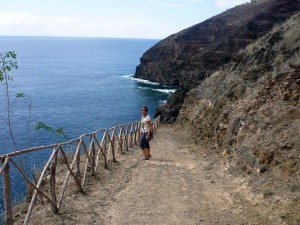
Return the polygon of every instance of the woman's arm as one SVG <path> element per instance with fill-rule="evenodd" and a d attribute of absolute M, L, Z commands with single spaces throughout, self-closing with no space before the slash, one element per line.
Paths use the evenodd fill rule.
<path fill-rule="evenodd" d="M 152 131 L 152 123 L 150 119 L 148 122 L 147 120 L 148 130 L 147 137 L 146 137 L 149 142 L 150 139 L 150 134 Z"/>

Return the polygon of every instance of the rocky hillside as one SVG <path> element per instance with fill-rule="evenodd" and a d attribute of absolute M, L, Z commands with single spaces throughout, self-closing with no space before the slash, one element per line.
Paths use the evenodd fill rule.
<path fill-rule="evenodd" d="M 247 182 L 256 197 L 263 190 L 263 198 L 265 202 L 265 210 L 279 216 L 282 220 L 282 224 L 300 224 L 300 135 L 300 12 L 285 23 L 277 26 L 271 31 L 246 48 L 235 55 L 235 59 L 210 75 L 199 86 L 188 93 L 178 118 L 179 128 L 187 130 L 198 145 L 205 146 L 209 154 L 218 154 L 223 161 L 227 171 L 231 174 L 242 176 Z"/>
<path fill-rule="evenodd" d="M 235 58 L 235 54 L 241 49 L 245 48 L 249 44 L 254 42 L 257 38 L 262 36 L 272 29 L 274 25 L 284 21 L 300 9 L 300 0 L 262 0 L 238 6 L 223 13 L 168 37 L 157 44 L 144 53 L 137 68 L 134 76 L 140 78 L 158 82 L 162 84 L 174 85 L 179 87 L 179 91 L 173 95 L 165 106 L 158 110 L 157 114 L 161 114 L 173 116 L 177 116 L 181 107 L 186 93 L 200 84 L 205 78 L 228 62 Z"/>
<path fill-rule="evenodd" d="M 300 168 L 300 57 L 300 14 L 297 14 L 285 23 L 276 27 L 270 32 L 237 54 L 235 60 L 215 72 L 200 85 L 191 91 L 186 98 L 178 119 L 180 124 L 183 128 L 188 129 L 198 143 L 207 143 L 211 150 L 223 154 L 226 160 L 228 168 L 237 171 L 244 171 L 249 174 L 259 174 L 266 173 L 279 180 L 299 180 Z"/>
<path fill-rule="evenodd" d="M 269 210 L 283 213 L 279 216 L 288 224 L 300 224 L 300 157 L 300 14 L 300 0 L 262 0 L 236 7 L 206 21 L 171 36 L 162 41 L 145 53 L 141 59 L 141 64 L 137 67 L 136 76 L 165 84 L 177 85 L 180 89 L 170 97 L 166 105 L 158 109 L 156 113 L 165 116 L 178 116 L 178 129 L 185 129 L 192 137 L 196 144 L 207 147 L 209 153 L 217 154 L 223 159 L 226 170 L 233 174 L 238 174 L 248 181 L 252 190 L 264 190 L 263 197 L 278 196 L 270 199 L 273 205 Z M 289 210 L 281 211 L 287 204 Z"/>

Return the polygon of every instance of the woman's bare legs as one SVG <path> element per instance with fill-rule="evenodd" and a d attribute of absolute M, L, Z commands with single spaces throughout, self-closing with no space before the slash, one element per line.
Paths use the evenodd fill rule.
<path fill-rule="evenodd" d="M 151 157 L 150 151 L 150 147 L 145 149 L 147 150 L 147 157 Z"/>
<path fill-rule="evenodd" d="M 144 157 L 144 159 L 148 158 L 148 150 L 149 149 L 145 148 L 142 150 Z"/>

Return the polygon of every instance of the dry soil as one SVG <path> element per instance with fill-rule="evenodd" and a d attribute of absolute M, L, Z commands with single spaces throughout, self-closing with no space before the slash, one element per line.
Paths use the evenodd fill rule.
<path fill-rule="evenodd" d="M 174 127 L 162 126 L 156 132 L 154 138 L 151 142 L 151 150 L 152 158 L 146 162 L 142 160 L 141 150 L 136 146 L 118 157 L 118 162 L 110 164 L 110 169 L 106 170 L 102 168 L 96 177 L 88 177 L 85 194 L 76 192 L 75 188 L 67 193 L 66 198 L 59 215 L 52 215 L 49 206 L 37 206 L 31 220 L 31 224 L 101 224 L 105 225 L 146 224 L 168 224 L 172 225 L 179 224 L 187 225 L 192 224 L 207 225 L 228 224 L 232 225 L 253 224 L 287 224 L 280 216 L 266 210 L 267 206 L 262 195 L 255 195 L 247 185 L 247 179 L 230 175 L 226 170 L 226 166 L 217 155 L 208 153 L 209 151 L 203 147 L 194 145 L 182 131 L 177 131 Z M 17 223 L 21 222 L 21 215 Z"/>

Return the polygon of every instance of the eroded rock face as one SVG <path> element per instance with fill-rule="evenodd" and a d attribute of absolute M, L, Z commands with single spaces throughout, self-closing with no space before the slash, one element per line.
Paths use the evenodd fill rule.
<path fill-rule="evenodd" d="M 178 115 L 182 105 L 183 100 L 184 101 L 186 93 L 185 92 L 181 90 L 181 91 L 179 90 L 172 94 L 168 99 L 166 104 L 162 106 L 157 108 L 155 114 L 155 118 L 156 116 L 164 114 L 166 117 L 171 118 L 177 118 Z"/>
<path fill-rule="evenodd" d="M 267 83 L 263 87 L 257 94 L 237 104 L 238 108 L 233 108 L 231 112 L 231 116 L 229 120 L 223 120 L 222 115 L 218 120 L 218 124 L 215 128 L 216 142 L 225 149 L 229 150 L 228 155 L 234 156 L 231 160 L 231 166 L 238 167 L 247 172 L 251 172 L 261 173 L 273 168 L 279 176 L 288 175 L 294 175 L 300 172 L 299 157 L 300 143 L 299 139 L 300 125 L 300 109 L 299 105 L 300 95 L 300 67 L 295 70 L 293 69 L 287 70 L 283 76 L 277 76 Z M 222 130 L 219 123 L 227 125 L 227 129 Z"/>
<path fill-rule="evenodd" d="M 228 169 L 240 170 L 247 173 L 258 174 L 270 171 L 279 179 L 285 176 L 297 177 L 300 172 L 300 161 L 299 157 L 300 149 L 300 32 L 300 14 L 298 14 L 284 24 L 276 28 L 236 55 L 236 59 L 221 70 L 217 71 L 203 81 L 201 85 L 189 92 L 184 103 L 178 119 L 181 127 L 188 129 L 198 143 L 208 143 L 216 151 L 223 154 L 228 164 Z"/>
<path fill-rule="evenodd" d="M 138 65 L 134 76 L 140 78 L 158 82 L 164 84 L 179 86 L 182 90 L 190 90 L 198 85 L 204 78 L 224 64 L 230 62 L 234 53 L 243 48 L 272 29 L 273 25 L 284 21 L 300 9 L 299 1 L 295 0 L 266 0 L 242 5 L 229 10 L 223 13 L 168 37 L 157 44 L 144 53 L 140 60 L 140 65 Z"/>
<path fill-rule="evenodd" d="M 172 35 L 161 41 L 143 54 L 137 67 L 134 77 L 145 79 L 169 85 L 178 86 L 180 90 L 186 93 L 197 86 L 207 77 L 213 72 L 217 70 L 225 64 L 235 59 L 235 55 L 239 50 L 244 48 L 258 38 L 270 31 L 274 25 L 284 21 L 300 9 L 300 0 L 265 0 L 263 1 L 257 1 L 236 7 L 203 22 Z M 173 110 L 179 112 L 182 106 L 182 102 L 173 102 L 169 101 L 167 105 L 157 110 L 157 114 L 174 115 Z M 177 109 L 171 108 L 176 105 Z"/>

